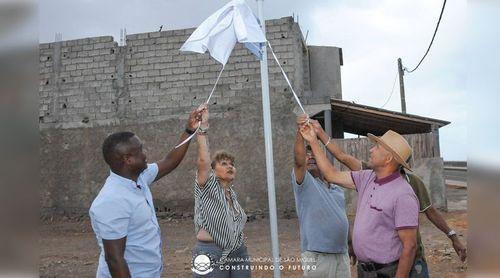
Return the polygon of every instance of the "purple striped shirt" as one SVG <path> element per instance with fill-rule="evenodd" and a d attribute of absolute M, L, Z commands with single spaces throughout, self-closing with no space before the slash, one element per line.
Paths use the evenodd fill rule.
<path fill-rule="evenodd" d="M 361 261 L 365 262 L 388 263 L 398 260 L 402 251 L 402 244 L 399 238 L 398 230 L 418 227 L 419 202 L 410 185 L 397 171 L 389 176 L 378 180 L 373 170 L 351 171 L 352 178 L 355 184 L 358 195 L 357 209 L 353 231 L 353 245 L 356 256 Z"/>

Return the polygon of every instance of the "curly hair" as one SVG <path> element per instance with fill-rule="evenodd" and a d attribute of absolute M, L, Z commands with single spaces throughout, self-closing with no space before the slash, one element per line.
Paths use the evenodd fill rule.
<path fill-rule="evenodd" d="M 233 164 L 235 163 L 235 159 L 234 155 L 224 150 L 218 150 L 214 155 L 212 159 L 211 165 L 212 169 L 216 169 L 215 168 L 216 163 L 221 161 L 224 160 L 230 160 Z"/>

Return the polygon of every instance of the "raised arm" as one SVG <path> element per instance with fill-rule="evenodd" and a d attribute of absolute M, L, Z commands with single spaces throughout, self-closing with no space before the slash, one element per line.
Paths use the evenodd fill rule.
<path fill-rule="evenodd" d="M 362 169 L 361 161 L 357 159 L 351 155 L 345 153 L 331 137 L 326 133 L 317 120 L 310 120 L 318 137 L 322 142 L 330 153 L 339 161 L 346 166 L 352 171 L 357 171 Z"/>
<path fill-rule="evenodd" d="M 351 189 L 355 189 L 354 181 L 352 179 L 350 172 L 342 172 L 335 168 L 330 162 L 327 158 L 320 146 L 314 129 L 310 123 L 306 124 L 303 124 L 300 129 L 300 132 L 302 136 L 311 146 L 312 151 L 315 157 L 316 162 L 321 172 L 326 180 L 331 183 L 337 184 L 343 187 Z"/>
<path fill-rule="evenodd" d="M 200 131 L 197 135 L 198 147 L 197 174 L 197 182 L 200 187 L 202 187 L 205 185 L 210 173 L 211 165 L 207 133 L 209 126 L 208 119 L 209 117 L 208 106 L 204 105 L 205 106 L 201 106 L 202 111 L 201 116 L 201 120 Z"/>
<path fill-rule="evenodd" d="M 163 159 L 157 162 L 158 168 L 158 173 L 154 181 L 158 180 L 172 171 L 178 166 L 184 157 L 190 144 L 190 140 L 180 147 L 172 149 Z M 201 118 L 201 112 L 200 108 L 199 108 L 192 111 L 189 116 L 188 121 L 186 125 L 186 129 L 181 135 L 177 145 L 182 142 L 186 139 L 196 130 L 198 122 Z"/>
<path fill-rule="evenodd" d="M 304 114 L 297 118 L 297 130 L 295 143 L 294 148 L 294 172 L 297 185 L 298 184 L 302 184 L 305 175 L 306 167 L 306 160 L 305 143 L 304 139 L 300 133 L 299 128 L 300 130 L 300 124 L 305 115 L 306 117 L 308 116 Z"/>

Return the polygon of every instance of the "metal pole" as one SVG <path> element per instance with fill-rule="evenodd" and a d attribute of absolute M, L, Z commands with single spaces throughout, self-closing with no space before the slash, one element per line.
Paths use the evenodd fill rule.
<path fill-rule="evenodd" d="M 406 114 L 406 106 L 405 97 L 404 80 L 403 75 L 404 77 L 404 70 L 403 72 L 402 62 L 401 58 L 398 58 L 398 65 L 399 79 L 400 89 L 401 103 L 401 107 L 402 113 Z"/>
<path fill-rule="evenodd" d="M 267 45 L 264 45 L 262 59 L 260 63 L 262 95 L 263 115 L 264 132 L 266 159 L 267 180 L 268 192 L 268 198 L 269 208 L 271 237 L 274 272 L 274 278 L 280 278 L 280 270 L 279 268 L 280 264 L 279 245 L 277 221 L 277 213 L 275 191 L 274 166 L 273 159 L 272 131 L 271 124 L 270 102 L 269 95 L 269 89 L 267 57 Z M 266 34 L 265 21 L 263 14 L 263 0 L 256 0 L 258 4 L 258 10 L 259 18 L 264 34 Z"/>

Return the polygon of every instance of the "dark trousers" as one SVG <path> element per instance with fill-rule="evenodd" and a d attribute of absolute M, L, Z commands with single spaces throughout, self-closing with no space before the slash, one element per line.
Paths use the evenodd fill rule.
<path fill-rule="evenodd" d="M 357 270 L 358 278 L 391 278 L 396 276 L 398 264 L 393 265 L 374 271 L 364 271 L 358 263 Z M 409 274 L 409 278 L 429 278 L 429 276 L 427 264 L 424 258 L 416 259 Z"/>
<path fill-rule="evenodd" d="M 210 267 L 206 267 L 206 264 L 200 265 L 193 264 L 193 277 L 198 278 L 228 278 L 232 277 L 243 278 L 251 277 L 251 274 L 249 257 L 246 246 L 243 244 L 236 250 L 228 255 L 226 263 L 219 265 L 217 263 L 222 255 L 222 249 L 213 242 L 206 242 L 198 241 L 193 250 L 193 259 L 196 263 L 196 256 L 205 255 L 210 258 Z M 208 268 L 213 270 L 206 274 L 198 274 L 195 272 L 206 272 Z"/>

